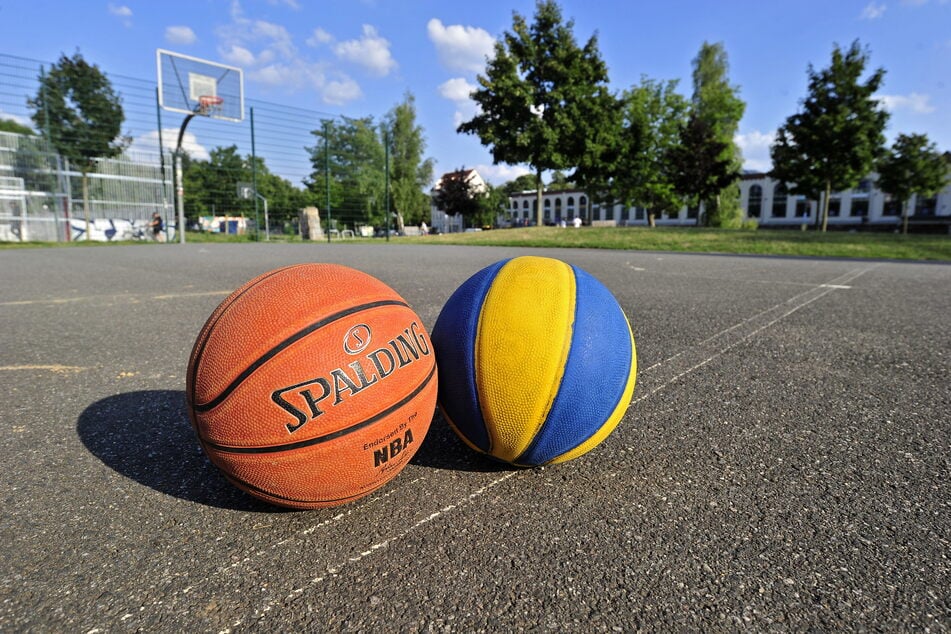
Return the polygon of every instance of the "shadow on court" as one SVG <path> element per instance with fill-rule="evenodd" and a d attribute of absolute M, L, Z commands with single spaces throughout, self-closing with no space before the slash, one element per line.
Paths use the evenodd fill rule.
<path fill-rule="evenodd" d="M 410 463 L 434 469 L 475 472 L 499 472 L 511 470 L 513 467 L 491 459 L 472 450 L 460 440 L 437 409 L 429 430 L 424 441 Z"/>
<path fill-rule="evenodd" d="M 132 392 L 111 396 L 90 405 L 80 416 L 77 425 L 78 436 L 90 452 L 118 473 L 154 490 L 186 500 L 215 507 L 256 512 L 289 512 L 285 509 L 261 502 L 230 484 L 210 462 L 201 450 L 189 421 L 183 390 L 155 390 Z M 458 439 L 438 412 L 424 441 L 412 460 L 413 464 L 433 469 L 480 472 L 506 471 L 509 467 L 474 453 Z"/>
<path fill-rule="evenodd" d="M 283 512 L 280 508 L 260 502 L 231 485 L 204 456 L 192 430 L 186 409 L 184 392 L 180 390 L 133 391 L 112 396 L 93 403 L 78 417 L 77 428 L 78 436 L 90 452 L 120 474 L 157 491 L 193 502 L 228 509 L 259 512 Z"/>

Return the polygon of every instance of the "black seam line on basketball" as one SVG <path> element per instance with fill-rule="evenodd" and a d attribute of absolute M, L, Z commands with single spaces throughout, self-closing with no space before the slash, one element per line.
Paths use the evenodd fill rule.
<path fill-rule="evenodd" d="M 435 363 L 427 377 L 409 394 L 401 400 L 375 415 L 361 422 L 323 436 L 288 444 L 264 447 L 238 447 L 219 445 L 205 439 L 201 441 L 210 448 L 224 453 L 239 454 L 255 454 L 276 453 L 294 450 L 319 444 L 341 437 L 368 426 L 396 411 L 414 399 L 431 381 L 435 375 L 436 370 Z"/>
<path fill-rule="evenodd" d="M 329 316 L 304 328 L 278 344 L 259 358 L 245 370 L 216 398 L 206 403 L 193 405 L 193 409 L 197 412 L 202 413 L 212 410 L 219 405 L 245 380 L 255 371 L 279 353 L 296 342 L 317 330 L 336 321 L 356 313 L 378 307 L 394 305 L 408 307 L 407 303 L 397 300 L 382 300 L 349 308 Z"/>
<path fill-rule="evenodd" d="M 237 300 L 264 281 L 277 274 L 293 268 L 304 266 L 303 264 L 296 264 L 283 267 L 261 275 L 259 279 L 232 298 L 226 307 L 218 314 L 213 323 L 209 325 L 208 329 L 196 355 L 191 370 L 191 375 L 190 380 L 191 390 L 188 396 L 189 402 L 194 403 L 195 397 L 194 392 L 197 375 L 197 370 L 206 346 L 211 337 L 212 333 L 219 322 Z"/>

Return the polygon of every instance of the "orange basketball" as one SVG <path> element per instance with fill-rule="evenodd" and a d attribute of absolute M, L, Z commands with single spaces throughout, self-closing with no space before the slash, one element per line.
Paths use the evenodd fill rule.
<path fill-rule="evenodd" d="M 372 276 L 344 266 L 329 264 L 301 264 L 274 270 L 249 281 L 221 303 L 201 329 L 188 364 L 186 394 L 192 423 L 204 452 L 232 483 L 254 496 L 274 504 L 301 509 L 332 506 L 355 500 L 376 490 L 398 474 L 416 452 L 429 427 L 435 408 L 437 381 L 432 345 L 419 317 L 395 291 Z"/>

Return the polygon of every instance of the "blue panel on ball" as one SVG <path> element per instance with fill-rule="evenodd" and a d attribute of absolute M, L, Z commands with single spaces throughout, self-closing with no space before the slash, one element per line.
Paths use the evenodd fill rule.
<path fill-rule="evenodd" d="M 538 465 L 546 463 L 583 443 L 601 428 L 617 407 L 629 379 L 632 360 L 632 346 L 629 326 L 622 310 L 611 292 L 595 278 L 579 268 L 573 266 L 576 282 L 576 310 L 571 344 L 562 382 L 545 423 L 531 444 L 515 462 L 524 465 Z"/>
<path fill-rule="evenodd" d="M 502 260 L 480 271 L 471 277 L 454 292 L 441 311 L 431 334 L 438 369 L 439 391 L 439 402 L 450 421 L 473 445 L 486 452 L 490 452 L 490 443 L 482 413 L 476 386 L 474 348 L 482 306 L 486 295 L 498 272 L 509 260 Z"/>

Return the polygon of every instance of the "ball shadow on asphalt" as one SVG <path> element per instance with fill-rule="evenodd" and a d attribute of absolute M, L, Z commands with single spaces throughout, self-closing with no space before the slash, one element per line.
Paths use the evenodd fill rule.
<path fill-rule="evenodd" d="M 186 408 L 184 391 L 178 390 L 151 390 L 118 394 L 97 401 L 83 411 L 77 422 L 77 431 L 80 439 L 90 452 L 115 471 L 128 478 L 162 493 L 200 504 L 234 510 L 257 512 L 287 512 L 287 510 L 261 502 L 230 484 L 210 462 L 201 450 L 191 426 Z"/>
<path fill-rule="evenodd" d="M 203 505 L 251 512 L 280 513 L 293 511 L 257 500 L 234 486 L 214 467 L 201 450 L 189 420 L 183 390 L 145 390 L 113 395 L 95 402 L 83 411 L 77 422 L 77 434 L 88 450 L 105 464 L 125 477 L 162 493 Z M 438 410 L 426 437 L 411 462 L 424 468 L 476 472 L 502 472 L 514 467 L 487 458 L 469 449 L 453 432 Z"/>
<path fill-rule="evenodd" d="M 475 472 L 500 472 L 518 468 L 507 464 L 494 460 L 471 449 L 457 436 L 439 410 L 437 409 L 424 441 L 411 461 L 413 464 L 435 469 Z"/>

